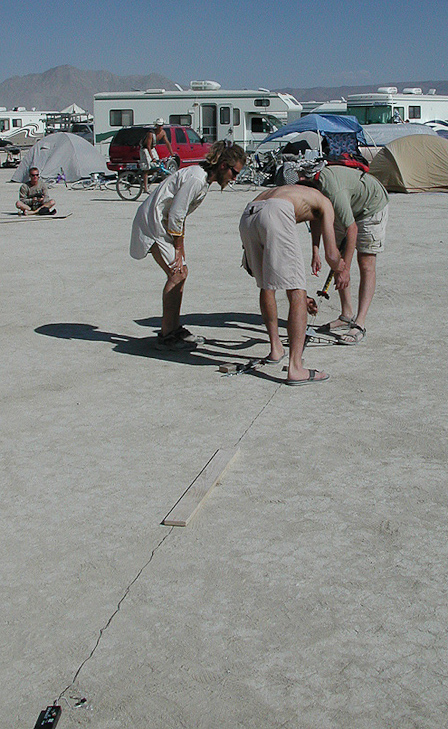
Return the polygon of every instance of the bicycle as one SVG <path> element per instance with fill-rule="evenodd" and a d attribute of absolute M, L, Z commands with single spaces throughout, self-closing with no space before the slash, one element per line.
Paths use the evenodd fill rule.
<path fill-rule="evenodd" d="M 228 187 L 233 190 L 244 190 L 242 191 L 254 190 L 258 187 L 267 185 L 273 181 L 278 163 L 278 154 L 274 152 L 269 152 L 262 154 L 253 154 L 248 156 L 247 162 L 237 177 Z"/>
<path fill-rule="evenodd" d="M 140 197 L 144 189 L 144 173 L 148 172 L 148 184 L 162 181 L 168 176 L 177 171 L 178 167 L 175 159 L 169 158 L 166 160 L 161 160 L 155 164 L 150 170 L 143 170 L 137 167 L 134 169 L 128 169 L 119 173 L 116 183 L 116 191 L 121 199 L 134 201 Z"/>
<path fill-rule="evenodd" d="M 90 174 L 90 176 L 76 181 L 71 185 L 71 190 L 114 190 L 115 188 L 117 179 L 116 174 L 108 175 L 102 172 L 95 172 Z"/>
<path fill-rule="evenodd" d="M 67 182 L 65 174 L 63 168 L 61 167 L 59 172 L 55 177 L 51 177 L 46 179 L 45 182 L 48 188 L 51 188 L 56 184 L 63 182 L 67 188 Z"/>

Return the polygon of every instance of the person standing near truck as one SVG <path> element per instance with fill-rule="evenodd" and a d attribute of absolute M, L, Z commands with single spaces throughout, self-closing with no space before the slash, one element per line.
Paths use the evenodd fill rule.
<path fill-rule="evenodd" d="M 174 156 L 173 149 L 164 127 L 165 122 L 163 118 L 159 117 L 154 121 L 155 129 L 155 143 L 160 145 L 163 144 L 167 146 L 170 156 Z"/>
<path fill-rule="evenodd" d="M 149 130 L 142 139 L 140 143 L 140 166 L 143 171 L 144 190 L 147 194 L 149 192 L 148 185 L 148 172 L 159 160 L 158 154 L 155 148 L 156 140 L 156 136 L 153 131 Z"/>

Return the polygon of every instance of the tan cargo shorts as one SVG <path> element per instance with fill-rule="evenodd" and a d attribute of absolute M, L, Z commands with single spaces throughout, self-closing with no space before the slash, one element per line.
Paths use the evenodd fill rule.
<path fill-rule="evenodd" d="M 387 204 L 381 211 L 367 218 L 357 221 L 358 231 L 356 249 L 360 252 L 374 255 L 384 250 L 384 245 L 386 234 L 386 229 L 388 218 L 389 207 Z M 338 246 L 345 236 L 346 230 L 339 222 L 335 220 L 334 228 L 335 232 L 336 242 Z"/>

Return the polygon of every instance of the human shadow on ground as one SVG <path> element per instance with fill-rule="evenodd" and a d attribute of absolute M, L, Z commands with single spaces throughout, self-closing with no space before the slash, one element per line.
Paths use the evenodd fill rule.
<path fill-rule="evenodd" d="M 83 323 L 60 323 L 45 324 L 35 329 L 36 334 L 70 340 L 80 340 L 111 343 L 114 352 L 195 366 L 216 366 L 237 359 L 246 362 L 252 357 L 242 352 L 257 344 L 268 344 L 267 338 L 248 336 L 242 340 L 227 340 L 210 338 L 193 350 L 167 351 L 156 349 L 157 336 L 137 337 L 99 330 L 95 325 Z M 235 313 L 212 314 L 214 315 L 198 314 L 188 315 L 183 318 L 183 324 L 200 323 L 215 327 L 224 326 L 229 322 L 235 322 L 234 326 L 240 330 L 246 329 L 262 334 L 262 330 L 251 325 L 261 323 L 261 317 L 255 315 Z M 146 326 L 160 326 L 160 318 L 153 318 L 140 321 Z M 249 372 L 270 380 L 282 381 L 258 371 Z M 245 321 L 249 326 L 244 326 Z"/>

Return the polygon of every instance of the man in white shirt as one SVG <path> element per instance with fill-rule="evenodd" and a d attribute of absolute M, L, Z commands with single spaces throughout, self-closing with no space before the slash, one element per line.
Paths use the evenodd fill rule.
<path fill-rule="evenodd" d="M 236 144 L 229 145 L 222 141 L 213 144 L 204 161 L 197 165 L 182 169 L 166 178 L 138 209 L 133 224 L 131 237 L 130 254 L 133 258 L 142 259 L 150 252 L 155 260 L 168 276 L 163 292 L 163 305 L 162 326 L 158 336 L 157 348 L 167 350 L 193 349 L 198 343 L 204 342 L 203 338 L 195 336 L 180 325 L 180 312 L 184 287 L 188 272 L 185 260 L 184 235 L 186 217 L 198 207 L 205 197 L 212 182 L 217 182 L 223 190 L 229 182 L 237 177 L 245 163 L 246 157 L 244 150 Z"/>

